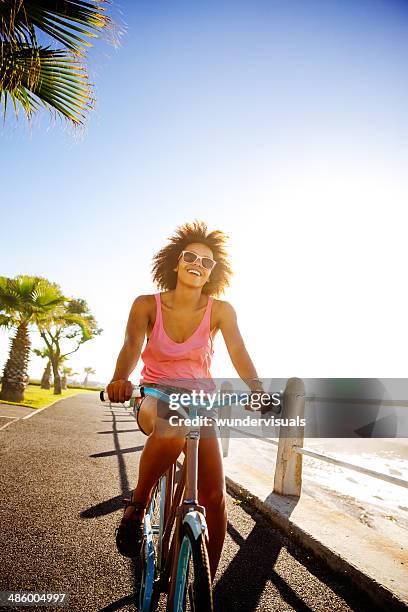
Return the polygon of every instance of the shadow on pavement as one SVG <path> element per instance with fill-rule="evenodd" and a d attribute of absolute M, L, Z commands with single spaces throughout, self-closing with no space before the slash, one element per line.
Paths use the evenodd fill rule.
<path fill-rule="evenodd" d="M 102 502 L 85 510 L 80 513 L 81 518 L 94 518 L 100 516 L 104 516 L 120 510 L 124 509 L 123 499 L 131 495 L 132 491 L 127 491 L 123 493 L 123 494 Z"/>
<path fill-rule="evenodd" d="M 268 531 L 265 525 L 256 523 L 248 537 L 245 540 L 229 522 L 227 529 L 230 536 L 239 546 L 239 550 L 214 588 L 214 604 L 216 609 L 233 609 L 247 612 L 258 608 L 259 600 L 268 581 L 272 582 L 278 590 L 281 597 L 296 610 L 300 612 L 311 612 L 311 608 L 305 604 L 292 588 L 273 570 L 282 546 L 273 539 L 270 529 Z"/>
<path fill-rule="evenodd" d="M 134 429 L 125 430 L 121 430 L 115 433 L 131 433 L 140 431 L 139 427 Z M 112 434 L 115 432 L 112 430 L 107 430 L 109 431 L 105 431 L 95 432 L 98 434 Z"/>
<path fill-rule="evenodd" d="M 135 419 L 133 418 L 131 419 L 124 419 L 117 422 L 119 423 L 123 423 L 130 422 L 135 423 Z M 110 420 L 103 420 L 100 422 L 107 423 L 112 423 L 112 421 Z M 116 432 L 119 433 L 121 432 Z"/>
<path fill-rule="evenodd" d="M 282 534 L 275 529 L 268 520 L 249 508 L 244 508 L 256 522 L 250 534 L 245 539 L 229 522 L 227 529 L 230 536 L 240 548 L 214 587 L 214 605 L 216 610 L 230 610 L 245 612 L 258 609 L 273 609 L 273 602 L 265 607 L 267 602 L 261 604 L 260 599 L 264 593 L 267 582 L 271 582 L 279 593 L 279 597 L 295 610 L 301 612 L 310 612 L 315 609 L 310 607 L 285 579 L 274 568 L 281 550 L 285 550 L 308 571 L 346 602 L 354 612 L 367 612 L 367 606 L 362 595 L 353 586 L 330 570 L 327 566 L 295 545 L 285 535 L 285 545 L 281 544 Z M 295 578 L 292 583 L 299 585 L 299 578 Z M 370 612 L 377 611 L 370 603 Z M 316 591 L 315 598 L 320 597 Z"/>
<path fill-rule="evenodd" d="M 114 602 L 103 608 L 102 608 L 97 612 L 116 612 L 117 610 L 121 610 L 124 606 L 133 605 L 137 606 L 136 605 L 137 600 L 135 595 L 130 595 L 122 598 Z"/>
<path fill-rule="evenodd" d="M 133 594 L 125 596 L 103 608 L 102 608 L 97 612 L 115 612 L 125 607 L 130 605 L 135 607 L 135 610 L 138 610 L 138 602 L 139 593 L 141 585 L 140 581 L 141 571 L 141 562 L 139 558 L 131 560 L 132 566 L 132 572 L 134 584 Z"/>
<path fill-rule="evenodd" d="M 118 435 L 123 431 L 117 429 L 117 424 L 124 422 L 116 419 L 116 414 L 114 410 L 111 411 L 112 421 L 112 431 L 102 433 L 112 433 L 114 449 L 112 450 L 90 455 L 93 458 L 99 458 L 117 456 L 119 478 L 120 482 L 120 487 L 122 494 L 113 498 L 104 501 L 81 512 L 80 514 L 81 518 L 93 518 L 106 515 L 123 509 L 123 499 L 130 496 L 132 492 L 129 485 L 125 462 L 123 456 L 125 454 L 143 451 L 144 445 L 123 449 L 121 448 Z M 131 432 L 139 430 L 137 429 L 132 429 Z M 132 419 L 133 424 L 136 421 Z"/>
<path fill-rule="evenodd" d="M 141 446 L 126 448 L 128 449 L 122 449 L 110 451 L 107 451 L 99 453 L 88 455 L 93 458 L 97 458 L 113 456 L 121 454 L 131 453 L 139 451 L 142 451 L 144 447 L 142 444 Z M 116 433 L 121 433 L 119 432 L 113 432 Z"/>

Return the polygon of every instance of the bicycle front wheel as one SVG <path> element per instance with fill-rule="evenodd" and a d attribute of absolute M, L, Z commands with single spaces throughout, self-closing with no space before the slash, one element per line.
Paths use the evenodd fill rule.
<path fill-rule="evenodd" d="M 160 573 L 162 561 L 161 541 L 163 536 L 164 516 L 164 506 L 166 477 L 162 476 L 157 485 L 155 486 L 149 506 L 144 519 L 144 539 L 141 551 L 141 580 L 139 596 L 139 608 L 140 612 L 150 612 L 156 608 L 157 600 L 159 596 L 158 589 L 158 585 L 156 579 Z"/>
<path fill-rule="evenodd" d="M 213 612 L 213 606 L 210 568 L 204 534 L 200 534 L 196 539 L 190 526 L 184 523 L 182 527 L 181 545 L 180 548 L 177 569 L 173 612 Z"/>

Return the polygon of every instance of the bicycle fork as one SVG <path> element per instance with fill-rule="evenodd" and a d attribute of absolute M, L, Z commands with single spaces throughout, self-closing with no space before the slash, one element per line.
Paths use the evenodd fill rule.
<path fill-rule="evenodd" d="M 183 523 L 187 523 L 190 527 L 196 539 L 203 534 L 208 542 L 208 531 L 205 516 L 205 508 L 198 503 L 198 449 L 200 434 L 199 430 L 191 430 L 187 435 L 186 450 L 182 472 L 182 480 L 184 475 L 186 480 L 184 499 L 182 504 L 177 507 L 175 531 L 170 552 L 169 584 L 168 601 L 169 609 L 173 609 L 173 605 L 176 585 L 177 566 L 178 562 L 181 543 L 181 528 Z"/>

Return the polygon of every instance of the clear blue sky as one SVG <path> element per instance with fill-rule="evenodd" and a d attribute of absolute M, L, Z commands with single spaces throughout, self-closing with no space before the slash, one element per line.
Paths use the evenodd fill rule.
<path fill-rule="evenodd" d="M 114 16 L 126 22 L 127 30 L 119 50 L 99 41 L 90 58 L 90 72 L 98 102 L 84 133 L 76 136 L 70 128 L 50 125 L 46 115 L 34 121 L 31 132 L 22 118 L 18 126 L 11 122 L 2 129 L 0 158 L 2 226 L 0 274 L 11 276 L 21 273 L 42 275 L 61 285 L 66 294 L 86 298 L 105 334 L 82 348 L 69 364 L 76 369 L 93 365 L 100 381 L 110 378 L 122 340 L 128 312 L 134 296 L 154 290 L 149 275 L 151 257 L 178 224 L 198 217 L 230 234 L 235 278 L 227 296 L 238 312 L 240 327 L 254 361 L 262 376 L 406 376 L 406 297 L 405 293 L 408 112 L 408 4 L 393 0 L 247 2 L 129 2 L 114 3 Z M 220 376 L 234 373 L 219 339 L 214 374 Z M 7 357 L 8 337 L 0 332 L 0 366 Z M 30 370 L 34 376 L 40 374 L 42 363 L 33 358 Z"/>

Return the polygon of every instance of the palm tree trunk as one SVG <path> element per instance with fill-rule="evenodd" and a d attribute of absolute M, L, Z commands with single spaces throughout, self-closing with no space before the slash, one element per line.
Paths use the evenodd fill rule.
<path fill-rule="evenodd" d="M 86 387 L 88 386 L 88 375 L 87 373 L 83 382 L 83 386 Z"/>
<path fill-rule="evenodd" d="M 49 359 L 48 361 L 41 380 L 41 388 L 49 390 L 51 386 L 51 363 Z"/>
<path fill-rule="evenodd" d="M 52 365 L 54 380 L 54 395 L 62 394 L 62 390 L 61 379 L 60 374 L 58 368 L 58 360 L 59 362 L 58 356 L 56 356 L 52 358 Z"/>
<path fill-rule="evenodd" d="M 9 357 L 4 367 L 2 381 L 2 388 L 0 394 L 0 399 L 12 402 L 20 402 L 24 400 L 24 393 L 28 380 L 28 367 L 30 348 L 31 344 L 28 329 L 28 323 L 23 321 L 18 328 L 15 336 L 12 338 Z"/>
<path fill-rule="evenodd" d="M 67 378 L 64 374 L 61 380 L 61 386 L 62 390 L 67 390 Z"/>

